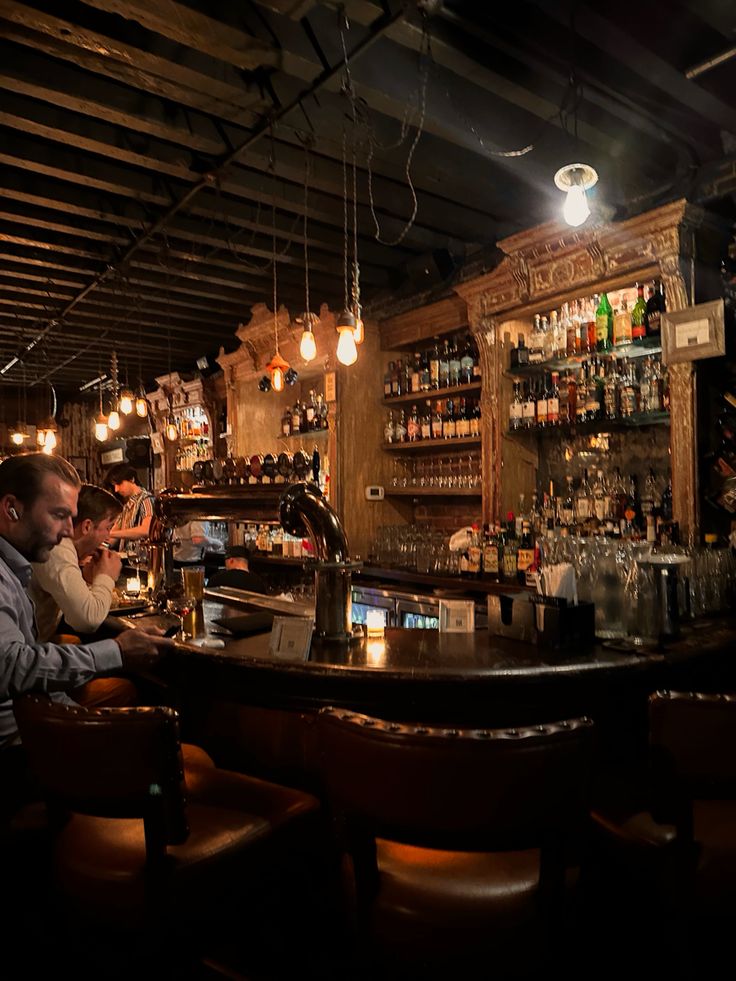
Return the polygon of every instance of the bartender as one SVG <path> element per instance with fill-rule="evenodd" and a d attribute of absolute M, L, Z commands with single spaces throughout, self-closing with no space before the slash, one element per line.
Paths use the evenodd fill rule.
<path fill-rule="evenodd" d="M 110 532 L 110 538 L 119 550 L 124 550 L 127 542 L 140 540 L 148 537 L 153 511 L 154 495 L 138 484 L 138 478 L 135 468 L 129 464 L 121 463 L 112 467 L 107 475 L 105 483 L 113 489 L 116 495 L 123 499 L 123 510 Z"/>

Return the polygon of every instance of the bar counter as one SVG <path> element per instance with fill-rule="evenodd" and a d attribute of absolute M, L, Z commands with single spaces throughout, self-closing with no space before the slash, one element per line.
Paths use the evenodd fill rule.
<path fill-rule="evenodd" d="M 736 633 L 730 619 L 714 619 L 684 628 L 682 638 L 663 649 L 635 649 L 625 643 L 609 642 L 581 650 L 553 651 L 490 635 L 482 629 L 468 635 L 388 628 L 384 639 L 364 639 L 342 645 L 313 640 L 308 661 L 281 660 L 269 654 L 269 632 L 238 638 L 217 637 L 220 650 L 197 645 L 218 629 L 213 620 L 266 608 L 278 613 L 308 611 L 306 607 L 232 590 L 208 591 L 195 642 L 179 642 L 159 667 L 162 674 L 181 696 L 310 713 L 326 705 L 335 705 L 395 720 L 489 727 L 543 722 L 583 714 L 620 721 L 632 710 L 638 715 L 648 693 L 660 687 L 714 687 L 726 682 L 732 673 L 726 669 Z M 166 614 L 144 614 L 119 618 L 128 625 L 171 625 L 175 620 Z"/>

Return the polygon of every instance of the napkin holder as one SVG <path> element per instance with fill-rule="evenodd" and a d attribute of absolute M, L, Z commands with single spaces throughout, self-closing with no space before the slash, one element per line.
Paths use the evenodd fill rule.
<path fill-rule="evenodd" d="M 562 648 L 588 646 L 595 642 L 595 608 L 593 603 L 582 602 L 575 606 L 569 605 L 564 600 L 523 592 L 514 594 L 488 595 L 488 629 L 491 634 L 549 648 Z"/>

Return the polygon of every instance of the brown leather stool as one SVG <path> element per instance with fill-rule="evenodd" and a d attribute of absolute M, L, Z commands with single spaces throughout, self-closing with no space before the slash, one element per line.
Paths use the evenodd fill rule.
<path fill-rule="evenodd" d="M 165 944 L 168 924 L 190 925 L 197 936 L 218 905 L 218 899 L 248 893 L 249 874 L 295 837 L 309 836 L 310 822 L 318 812 L 319 802 L 308 794 L 214 767 L 205 752 L 191 746 L 182 757 L 176 712 L 169 707 L 121 708 L 90 710 L 56 704 L 43 697 L 25 696 L 15 701 L 14 710 L 31 770 L 42 785 L 52 813 L 59 818 L 54 851 L 54 881 L 68 911 L 83 915 L 86 923 L 149 928 Z"/>
<path fill-rule="evenodd" d="M 529 954 L 548 960 L 550 938 L 545 932 L 562 908 L 562 901 L 578 858 L 577 850 L 589 807 L 587 794 L 594 726 L 588 718 L 518 729 L 492 730 L 445 729 L 396 724 L 342 710 L 324 709 L 319 716 L 321 759 L 328 798 L 343 858 L 346 896 L 352 897 L 355 927 L 365 955 L 380 950 L 383 976 L 390 964 L 401 974 L 410 966 L 458 978 L 462 959 L 493 965 L 498 976 L 511 976 L 514 965 L 526 968 Z"/>

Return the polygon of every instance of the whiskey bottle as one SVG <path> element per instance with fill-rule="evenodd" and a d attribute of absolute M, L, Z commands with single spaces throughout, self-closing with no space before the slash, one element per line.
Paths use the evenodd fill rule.
<path fill-rule="evenodd" d="M 282 435 L 286 436 L 290 436 L 292 433 L 292 428 L 291 423 L 292 417 L 291 410 L 287 407 L 282 417 Z"/>
<path fill-rule="evenodd" d="M 646 303 L 644 299 L 644 289 L 643 284 L 637 282 L 637 299 L 632 310 L 632 341 L 639 344 L 642 343 L 646 334 Z"/>
<path fill-rule="evenodd" d="M 409 442 L 415 442 L 421 439 L 421 430 L 419 417 L 416 405 L 413 405 L 407 423 L 407 438 Z"/>
<path fill-rule="evenodd" d="M 645 317 L 646 323 L 646 332 L 648 336 L 659 337 L 661 332 L 661 314 L 666 312 L 665 300 L 663 288 L 661 282 L 649 288 L 649 295 L 647 300 Z"/>
<path fill-rule="evenodd" d="M 474 358 L 471 337 L 469 333 L 466 337 L 464 347 L 460 361 L 460 384 L 470 384 L 473 380 L 473 374 Z"/>
<path fill-rule="evenodd" d="M 523 427 L 526 429 L 534 428 L 536 424 L 536 402 L 529 382 L 525 382 L 524 393 L 522 408 L 522 415 Z"/>
<path fill-rule="evenodd" d="M 547 420 L 549 426 L 557 426 L 560 422 L 560 403 L 559 372 L 551 372 L 551 381 L 547 393 Z"/>
<path fill-rule="evenodd" d="M 425 408 L 421 418 L 421 439 L 430 439 L 432 434 L 431 430 L 432 424 L 432 420 L 431 405 L 428 399 L 425 404 Z"/>
<path fill-rule="evenodd" d="M 526 584 L 526 576 L 528 568 L 533 564 L 535 555 L 534 546 L 534 542 L 529 521 L 522 521 L 522 531 L 517 554 L 517 580 L 521 586 Z"/>
<path fill-rule="evenodd" d="M 435 411 L 432 417 L 431 432 L 432 439 L 442 439 L 443 420 L 441 408 L 441 402 L 437 401 L 435 405 Z"/>
<path fill-rule="evenodd" d="M 445 405 L 445 411 L 442 424 L 442 437 L 446 439 L 456 438 L 456 423 L 454 411 L 454 403 L 452 399 L 447 399 Z"/>
<path fill-rule="evenodd" d="M 613 315 L 611 306 L 607 296 L 606 292 L 601 293 L 599 302 L 595 312 L 596 324 L 596 349 L 598 353 L 610 351 L 613 332 Z"/>
<path fill-rule="evenodd" d="M 613 327 L 613 341 L 614 347 L 632 343 L 632 324 L 631 313 L 628 308 L 626 297 L 622 295 L 619 308 L 614 316 Z"/>
<path fill-rule="evenodd" d="M 517 381 L 513 383 L 513 397 L 510 405 L 509 418 L 509 429 L 514 431 L 522 428 L 523 422 L 523 402 L 521 394 L 521 383 Z"/>
<path fill-rule="evenodd" d="M 440 388 L 440 366 L 439 339 L 435 337 L 435 343 L 429 354 L 429 363 L 430 385 L 431 389 L 436 390 Z"/>
<path fill-rule="evenodd" d="M 461 364 L 461 360 L 460 353 L 457 346 L 457 340 L 453 338 L 450 346 L 449 367 L 449 386 L 456 386 L 460 384 Z"/>

